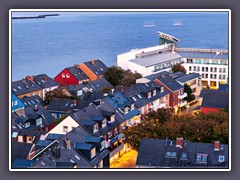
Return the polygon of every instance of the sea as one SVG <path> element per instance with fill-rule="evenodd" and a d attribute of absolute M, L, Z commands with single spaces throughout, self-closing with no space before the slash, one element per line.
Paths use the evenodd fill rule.
<path fill-rule="evenodd" d="M 87 61 L 94 59 L 100 59 L 108 66 L 116 65 L 117 55 L 131 50 L 137 48 L 144 48 L 159 45 L 158 31 L 166 33 L 174 36 L 180 40 L 179 47 L 200 48 L 223 49 L 228 49 L 228 42 L 229 24 L 227 12 L 12 12 L 12 17 L 27 16 L 32 16 L 44 14 L 59 14 L 59 16 L 49 16 L 45 18 L 31 19 L 12 19 L 11 28 L 11 48 L 12 81 L 20 80 L 28 75 L 46 74 L 53 78 L 65 68 Z"/>

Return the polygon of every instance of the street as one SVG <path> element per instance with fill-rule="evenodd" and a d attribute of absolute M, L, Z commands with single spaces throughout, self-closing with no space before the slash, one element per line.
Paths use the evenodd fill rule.
<path fill-rule="evenodd" d="M 115 162 L 110 165 L 110 168 L 135 168 L 137 156 L 138 155 L 137 151 L 131 149 Z"/>

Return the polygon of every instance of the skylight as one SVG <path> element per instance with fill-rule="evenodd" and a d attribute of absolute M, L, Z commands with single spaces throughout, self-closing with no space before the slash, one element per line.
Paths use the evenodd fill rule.
<path fill-rule="evenodd" d="M 75 154 L 75 158 L 79 160 L 80 160 L 80 157 L 76 155 Z"/>
<path fill-rule="evenodd" d="M 137 101 L 135 97 L 133 97 L 131 98 L 135 101 Z"/>
<path fill-rule="evenodd" d="M 176 157 L 176 152 L 172 152 L 171 155 L 171 157 Z"/>
<path fill-rule="evenodd" d="M 219 156 L 219 158 L 218 162 L 224 162 L 225 158 L 225 156 Z"/>
<path fill-rule="evenodd" d="M 18 89 L 21 89 L 20 85 L 19 87 L 18 85 Z"/>
<path fill-rule="evenodd" d="M 17 91 L 15 88 L 11 89 L 15 92 Z"/>
<path fill-rule="evenodd" d="M 13 132 L 12 135 L 13 138 L 16 138 L 18 134 L 18 132 Z"/>
<path fill-rule="evenodd" d="M 39 103 L 40 103 L 38 99 L 35 100 Z"/>
<path fill-rule="evenodd" d="M 166 156 L 170 156 L 171 154 L 171 152 L 166 152 Z"/>
<path fill-rule="evenodd" d="M 66 103 L 65 106 L 68 106 L 68 103 Z"/>
<path fill-rule="evenodd" d="M 142 99 L 142 97 L 139 93 L 139 95 L 137 95 L 139 99 Z"/>

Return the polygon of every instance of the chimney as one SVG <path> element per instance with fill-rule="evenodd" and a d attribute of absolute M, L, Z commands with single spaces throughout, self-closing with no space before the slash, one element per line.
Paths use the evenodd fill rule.
<path fill-rule="evenodd" d="M 91 63 L 94 64 L 94 60 L 91 60 Z"/>
<path fill-rule="evenodd" d="M 67 149 L 71 149 L 71 141 L 67 139 L 65 139 L 66 147 Z"/>
<path fill-rule="evenodd" d="M 33 83 L 34 81 L 34 76 L 26 76 L 26 79 L 31 80 Z"/>
<path fill-rule="evenodd" d="M 47 78 L 48 77 L 44 76 L 44 81 L 47 82 Z"/>
<path fill-rule="evenodd" d="M 78 64 L 74 64 L 74 68 L 75 67 L 79 68 L 79 65 Z"/>
<path fill-rule="evenodd" d="M 76 106 L 77 102 L 77 100 L 74 100 L 73 103 L 74 106 Z"/>
<path fill-rule="evenodd" d="M 176 141 L 176 147 L 182 148 L 183 146 L 183 138 L 177 138 Z"/>
<path fill-rule="evenodd" d="M 220 142 L 219 141 L 215 141 L 214 144 L 214 151 L 219 151 L 220 149 Z"/>

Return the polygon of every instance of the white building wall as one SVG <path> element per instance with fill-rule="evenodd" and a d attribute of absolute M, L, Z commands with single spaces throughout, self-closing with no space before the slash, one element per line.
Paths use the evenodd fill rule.
<path fill-rule="evenodd" d="M 165 48 L 169 46 L 170 45 L 157 45 L 159 46 L 155 46 L 141 49 L 134 49 L 128 52 L 117 55 L 117 66 L 119 66 L 126 70 L 129 69 L 130 69 L 128 64 L 129 60 L 135 59 L 137 54 L 139 54 L 143 52 L 148 52 L 160 50 Z"/>
<path fill-rule="evenodd" d="M 50 131 L 46 134 L 46 136 L 50 133 L 62 134 L 66 134 L 67 132 L 64 132 L 64 126 L 67 126 L 68 128 L 68 133 L 69 132 L 74 128 L 78 127 L 79 125 L 74 119 L 69 116 L 67 116 L 64 120 L 57 125 Z"/>
<path fill-rule="evenodd" d="M 44 90 L 41 92 L 43 92 L 43 96 L 42 96 L 44 101 L 45 97 L 45 94 L 49 91 L 56 89 L 58 86 L 54 86 L 54 87 L 42 89 Z"/>

